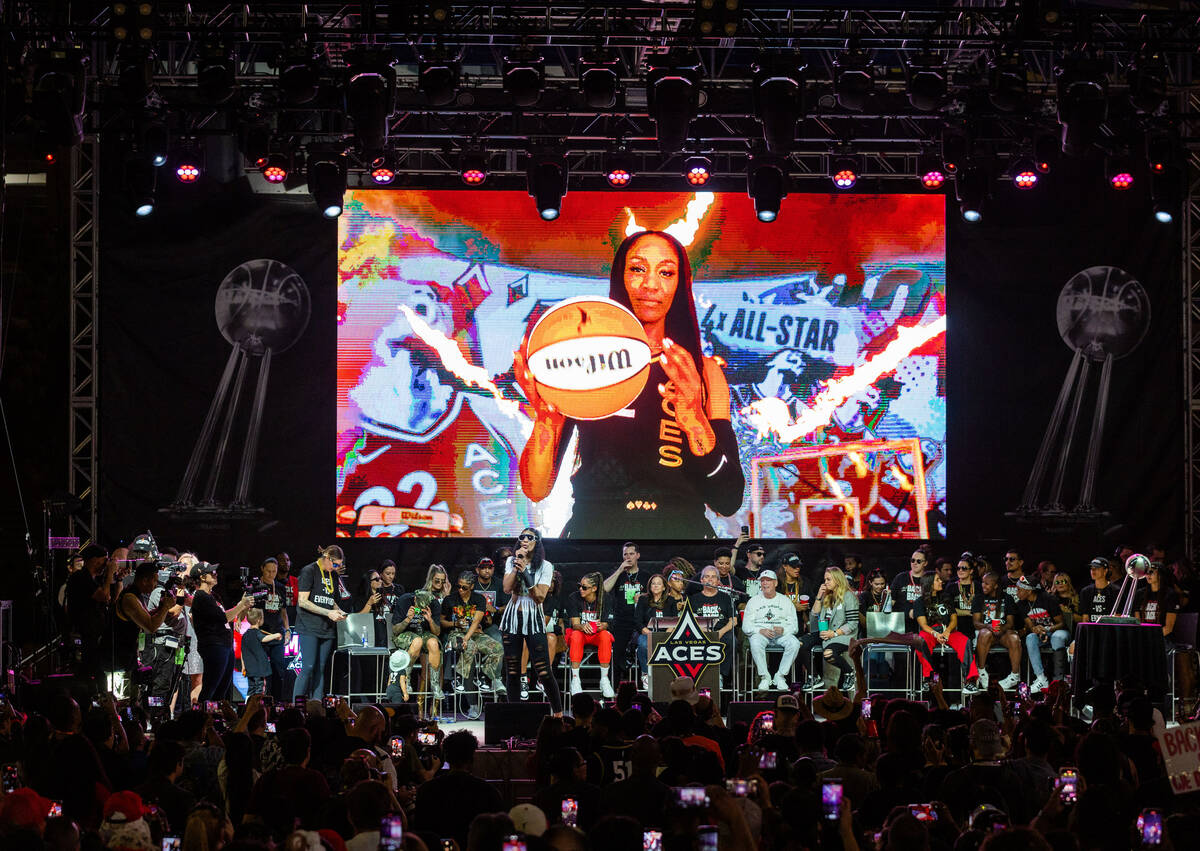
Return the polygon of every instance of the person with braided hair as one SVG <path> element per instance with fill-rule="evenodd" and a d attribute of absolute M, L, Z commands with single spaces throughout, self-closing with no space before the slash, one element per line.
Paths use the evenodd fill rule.
<path fill-rule="evenodd" d="M 570 694 L 576 694 L 582 691 L 579 670 L 582 661 L 585 645 L 596 646 L 600 669 L 600 689 L 604 697 L 611 698 L 615 696 L 609 675 L 614 643 L 611 629 L 613 616 L 612 595 L 605 595 L 603 574 L 597 572 L 587 574 L 580 579 L 578 591 L 572 594 L 568 606 L 571 628 L 566 631 L 566 640 L 572 672 L 571 677 Z"/>
<path fill-rule="evenodd" d="M 503 648 L 508 702 L 520 700 L 520 681 L 522 649 L 527 647 L 537 677 L 541 680 L 555 716 L 562 715 L 561 698 L 557 683 L 550 672 L 545 619 L 542 606 L 553 580 L 554 565 L 546 559 L 540 533 L 531 527 L 525 527 L 518 536 L 513 554 L 506 559 L 502 587 L 505 594 L 511 595 L 508 605 L 504 607 L 500 625 Z"/>

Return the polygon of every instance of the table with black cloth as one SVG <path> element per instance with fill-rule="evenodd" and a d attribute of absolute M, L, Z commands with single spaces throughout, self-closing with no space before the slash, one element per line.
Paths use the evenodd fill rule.
<path fill-rule="evenodd" d="M 1084 695 L 1094 685 L 1100 682 L 1111 682 L 1133 676 L 1145 685 L 1153 699 L 1159 699 L 1167 693 L 1169 682 L 1165 641 L 1161 626 L 1152 624 L 1081 623 L 1076 628 L 1073 670 L 1073 688 L 1075 705 L 1082 708 Z"/>

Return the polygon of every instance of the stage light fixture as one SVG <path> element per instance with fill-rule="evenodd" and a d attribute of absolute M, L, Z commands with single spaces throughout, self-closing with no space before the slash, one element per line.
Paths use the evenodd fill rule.
<path fill-rule="evenodd" d="M 931 191 L 940 189 L 946 181 L 946 173 L 939 157 L 931 152 L 924 152 L 918 157 L 917 166 L 917 175 L 923 188 Z"/>
<path fill-rule="evenodd" d="M 132 200 L 132 209 L 135 215 L 143 218 L 150 215 L 154 212 L 156 204 L 156 187 L 158 171 L 145 157 L 135 156 L 126 160 L 125 178 Z"/>
<path fill-rule="evenodd" d="M 542 219 L 549 221 L 557 219 L 561 212 L 562 201 L 567 191 L 567 166 L 563 157 L 548 153 L 531 153 L 527 171 L 527 184 L 529 194 L 534 198 L 537 209 Z"/>
<path fill-rule="evenodd" d="M 1154 216 L 1157 221 L 1164 224 L 1169 224 L 1174 221 L 1180 207 L 1181 194 L 1180 190 L 1181 176 L 1178 169 L 1172 164 L 1166 163 L 1161 171 L 1152 172 L 1150 176 L 1150 190 Z"/>
<path fill-rule="evenodd" d="M 661 57 L 657 65 L 651 68 L 647 75 L 647 93 L 649 112 L 655 123 L 659 148 L 662 153 L 669 154 L 682 150 L 687 141 L 689 126 L 698 109 L 701 68 L 698 57 L 693 53 L 679 53 L 668 57 Z"/>
<path fill-rule="evenodd" d="M 604 160 L 604 175 L 608 184 L 614 188 L 624 188 L 628 186 L 633 178 L 634 170 L 633 159 L 625 149 L 617 149 L 606 154 Z"/>
<path fill-rule="evenodd" d="M 1105 177 L 1108 184 L 1113 190 L 1122 191 L 1131 189 L 1135 182 L 1133 159 L 1123 152 L 1107 156 L 1105 163 Z"/>
<path fill-rule="evenodd" d="M 488 179 L 488 158 L 485 152 L 478 147 L 462 151 L 459 162 L 460 178 L 463 183 L 469 186 L 480 186 Z"/>
<path fill-rule="evenodd" d="M 843 153 L 831 157 L 829 165 L 829 174 L 835 188 L 844 191 L 852 189 L 858 181 L 861 171 L 861 165 L 858 157 Z"/>
<path fill-rule="evenodd" d="M 988 193 L 988 175 L 985 169 L 978 163 L 969 162 L 964 164 L 955 178 L 955 187 L 956 199 L 959 203 L 960 213 L 965 222 L 977 223 L 982 220 Z"/>
<path fill-rule="evenodd" d="M 144 123 L 141 128 L 141 144 L 142 152 L 154 167 L 161 167 L 167 163 L 169 155 L 169 136 L 166 124 L 162 120 L 154 119 Z"/>
<path fill-rule="evenodd" d="M 946 173 L 953 175 L 957 172 L 961 164 L 966 160 L 970 146 L 966 132 L 962 127 L 947 126 L 942 129 L 940 148 L 941 148 L 941 161 Z"/>
<path fill-rule="evenodd" d="M 1013 160 L 1010 166 L 1010 178 L 1014 186 L 1018 189 L 1026 190 L 1035 188 L 1039 181 L 1039 173 L 1032 158 L 1025 156 L 1020 156 Z"/>
<path fill-rule="evenodd" d="M 435 106 L 444 106 L 454 102 L 457 97 L 461 74 L 461 65 L 458 59 L 439 46 L 425 50 L 420 56 L 418 64 L 418 87 L 424 95 L 428 103 Z"/>
<path fill-rule="evenodd" d="M 271 147 L 271 132 L 269 126 L 260 122 L 248 123 L 242 127 L 242 149 L 245 160 L 255 168 L 263 169 L 267 162 Z"/>
<path fill-rule="evenodd" d="M 585 100 L 589 108 L 600 110 L 612 109 L 616 104 L 620 85 L 618 70 L 618 58 L 606 50 L 598 49 L 584 56 L 581 64 L 579 85 Z"/>
<path fill-rule="evenodd" d="M 543 56 L 527 48 L 520 48 L 504 58 L 503 67 L 503 86 L 515 106 L 522 108 L 532 107 L 540 101 L 545 75 L 545 60 Z"/>
<path fill-rule="evenodd" d="M 1028 68 L 1018 53 L 1014 51 L 1003 51 L 996 55 L 989 64 L 989 100 L 996 109 L 1005 112 L 1023 111 L 1028 100 Z"/>
<path fill-rule="evenodd" d="M 83 139 L 83 118 L 85 105 L 84 54 L 80 48 L 63 46 L 47 48 L 34 53 L 35 77 L 33 96 L 33 114 L 41 126 L 41 131 L 47 140 L 46 149 L 77 146 Z"/>
<path fill-rule="evenodd" d="M 347 58 L 348 77 L 345 92 L 345 108 L 353 123 L 354 133 L 361 151 L 368 156 L 376 156 L 385 149 L 388 136 L 388 122 L 394 111 L 396 83 L 396 74 L 388 56 L 381 51 L 355 50 Z"/>
<path fill-rule="evenodd" d="M 267 182 L 280 185 L 286 181 L 290 171 L 290 164 L 288 158 L 278 152 L 265 157 L 261 167 L 261 173 Z"/>
<path fill-rule="evenodd" d="M 315 99 L 319 91 L 321 79 L 321 65 L 318 56 L 310 45 L 300 44 L 285 50 L 277 60 L 278 75 L 277 86 L 283 101 L 291 105 L 300 105 L 309 103 Z"/>
<path fill-rule="evenodd" d="M 224 103 L 231 98 L 237 86 L 235 56 L 229 47 L 218 42 L 208 42 L 200 46 L 196 63 L 196 74 L 197 88 L 200 99 L 206 103 L 214 105 Z"/>
<path fill-rule="evenodd" d="M 183 184 L 187 185 L 196 183 L 201 174 L 201 168 L 198 164 L 197 160 L 190 158 L 183 158 L 177 164 L 175 168 L 175 174 L 178 181 Z"/>
<path fill-rule="evenodd" d="M 1033 154 L 1037 170 L 1043 174 L 1050 173 L 1052 165 L 1059 152 L 1059 141 L 1057 137 L 1049 133 L 1040 133 L 1034 136 L 1033 147 Z"/>
<path fill-rule="evenodd" d="M 683 166 L 682 173 L 689 185 L 698 187 L 706 185 L 712 177 L 712 162 L 708 157 L 697 155 L 686 159 Z"/>
<path fill-rule="evenodd" d="M 946 99 L 948 84 L 948 76 L 945 64 L 937 54 L 930 51 L 923 51 L 905 61 L 904 66 L 909 103 L 916 109 L 923 112 L 934 112 L 942 107 Z"/>
<path fill-rule="evenodd" d="M 1133 57 L 1127 71 L 1130 101 L 1137 110 L 1148 115 L 1154 115 L 1159 111 L 1167 97 L 1170 75 L 1168 66 L 1162 54 L 1153 50 L 1145 50 Z"/>
<path fill-rule="evenodd" d="M 315 203 L 326 218 L 337 218 L 342 214 L 344 197 L 347 183 L 347 168 L 345 155 L 313 155 L 308 164 L 308 186 Z"/>
<path fill-rule="evenodd" d="M 783 161 L 771 156 L 753 156 L 749 158 L 747 169 L 747 189 L 749 197 L 753 200 L 756 215 L 759 221 L 766 223 L 775 221 L 778 216 L 783 198 L 787 195 L 787 177 Z"/>
<path fill-rule="evenodd" d="M 1056 69 L 1056 87 L 1058 99 L 1058 119 L 1061 125 L 1061 153 L 1071 156 L 1081 156 L 1091 147 L 1097 136 L 1100 126 L 1107 117 L 1107 80 L 1104 67 L 1093 57 L 1077 55 L 1066 57 Z"/>
<path fill-rule="evenodd" d="M 48 151 L 43 154 L 43 162 L 47 165 L 53 165 L 57 163 L 57 156 L 53 151 Z"/>
<path fill-rule="evenodd" d="M 741 23 L 742 14 L 740 0 L 695 0 L 695 23 L 696 33 L 703 37 L 731 38 L 738 33 Z"/>
<path fill-rule="evenodd" d="M 856 48 L 851 48 L 835 58 L 833 72 L 835 93 L 840 106 L 844 109 L 857 112 L 863 111 L 874 92 L 875 84 L 872 63 L 867 54 Z"/>
<path fill-rule="evenodd" d="M 379 157 L 371 162 L 370 174 L 372 181 L 377 185 L 389 185 L 395 180 L 395 170 L 391 167 L 387 157 Z"/>
<path fill-rule="evenodd" d="M 1147 134 L 1146 141 L 1146 151 L 1150 174 L 1164 173 L 1173 162 L 1173 144 L 1169 136 L 1164 133 L 1154 133 Z"/>
<path fill-rule="evenodd" d="M 804 78 L 802 73 L 803 67 L 796 57 L 780 59 L 771 59 L 756 64 L 754 80 L 754 100 L 756 116 L 762 127 L 763 137 L 767 150 L 774 154 L 787 155 L 794 146 L 797 124 L 803 117 Z"/>
<path fill-rule="evenodd" d="M 152 2 L 115 2 L 110 5 L 109 29 L 114 39 L 120 42 L 147 42 L 153 39 L 157 25 L 157 19 Z"/>

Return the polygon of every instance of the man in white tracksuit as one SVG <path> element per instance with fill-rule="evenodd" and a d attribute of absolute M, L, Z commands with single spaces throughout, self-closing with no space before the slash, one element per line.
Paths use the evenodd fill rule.
<path fill-rule="evenodd" d="M 759 575 L 760 594 L 753 597 L 746 604 L 743 617 L 743 631 L 748 637 L 751 655 L 760 678 L 756 690 L 764 691 L 774 688 L 785 692 L 789 687 L 783 675 L 790 672 L 801 645 L 797 636 L 798 624 L 795 606 L 791 600 L 776 593 L 777 577 L 773 570 L 762 570 Z M 783 653 L 777 672 L 772 680 L 768 670 L 766 655 L 768 647 L 782 649 Z"/>

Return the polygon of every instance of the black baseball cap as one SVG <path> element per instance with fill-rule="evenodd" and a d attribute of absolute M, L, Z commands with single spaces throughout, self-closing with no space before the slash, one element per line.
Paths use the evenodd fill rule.
<path fill-rule="evenodd" d="M 217 574 L 220 563 L 210 563 L 201 561 L 197 563 L 194 568 L 194 571 L 197 576 L 207 573 Z"/>
<path fill-rule="evenodd" d="M 79 554 L 82 558 L 86 560 L 94 558 L 107 558 L 108 552 L 104 547 L 95 543 L 91 543 L 84 547 Z"/>

